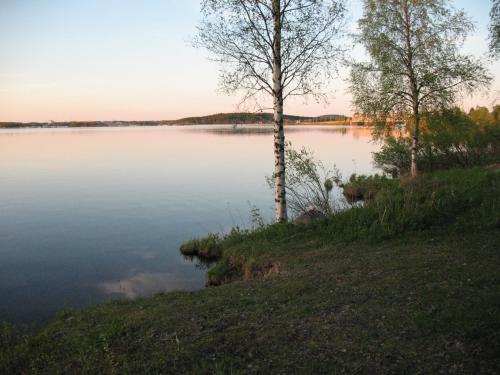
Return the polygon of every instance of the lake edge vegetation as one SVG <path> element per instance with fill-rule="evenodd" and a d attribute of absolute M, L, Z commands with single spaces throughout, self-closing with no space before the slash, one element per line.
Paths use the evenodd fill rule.
<path fill-rule="evenodd" d="M 413 369 L 422 372 L 493 373 L 499 370 L 500 302 L 499 252 L 500 228 L 500 166 L 481 167 L 424 173 L 416 179 L 386 179 L 365 206 L 352 208 L 308 225 L 276 224 L 249 231 L 234 230 L 224 237 L 211 237 L 223 254 L 207 274 L 208 284 L 217 286 L 194 292 L 175 292 L 133 301 L 116 301 L 76 311 L 66 311 L 34 333 L 23 333 L 5 324 L 1 338 L 0 367 L 11 373 L 84 373 L 89 371 L 112 372 L 216 373 L 289 372 L 298 368 L 305 372 L 376 372 L 394 373 Z"/>

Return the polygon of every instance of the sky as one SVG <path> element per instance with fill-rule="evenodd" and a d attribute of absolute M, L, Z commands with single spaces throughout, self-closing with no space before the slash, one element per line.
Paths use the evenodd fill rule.
<path fill-rule="evenodd" d="M 0 121 L 43 122 L 52 121 L 117 120 L 161 120 L 245 110 L 237 105 L 242 97 L 237 94 L 228 96 L 218 91 L 218 64 L 208 60 L 206 51 L 193 48 L 190 42 L 194 36 L 200 19 L 199 0 L 0 0 Z M 347 71 L 342 69 L 339 77 L 331 82 L 327 88 L 330 94 L 328 104 L 296 99 L 285 104 L 285 113 L 309 116 L 335 113 L 350 115 L 354 110 L 347 88 Z M 455 7 L 465 9 L 476 25 L 476 32 L 465 42 L 464 51 L 481 57 L 487 52 L 487 26 L 489 19 L 490 0 L 452 0 Z M 492 106 L 500 101 L 500 61 L 489 66 L 494 79 L 490 92 L 477 94 L 471 98 L 465 98 L 460 104 L 466 109 L 476 105 Z M 348 29 L 352 31 L 361 13 L 361 0 L 349 0 L 348 4 L 349 16 Z M 362 56 L 362 51 L 354 51 L 355 55 Z"/>

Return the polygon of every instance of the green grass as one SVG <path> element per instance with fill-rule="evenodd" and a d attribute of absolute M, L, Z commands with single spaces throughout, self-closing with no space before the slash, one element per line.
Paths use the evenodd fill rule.
<path fill-rule="evenodd" d="M 384 176 L 381 176 L 377 174 L 370 176 L 352 174 L 348 182 L 342 185 L 344 195 L 349 202 L 355 202 L 361 200 L 365 200 L 367 201 L 373 199 L 380 190 L 387 187 L 392 183 L 396 182 L 396 180 L 391 180 Z"/>
<path fill-rule="evenodd" d="M 181 245 L 180 250 L 181 253 L 186 256 L 195 256 L 205 260 L 210 260 L 219 258 L 222 254 L 222 249 L 220 245 L 220 239 L 218 235 L 210 233 L 207 237 L 199 239 L 192 239 L 188 241 Z"/>
<path fill-rule="evenodd" d="M 426 176 L 415 183 L 393 186 L 392 199 L 399 200 L 388 208 L 382 221 L 382 203 L 392 201 L 388 195 L 379 195 L 366 207 L 338 214 L 327 221 L 308 226 L 277 225 L 246 233 L 234 231 L 221 241 L 223 256 L 215 270 L 232 283 L 193 292 L 176 292 L 134 301 L 113 302 L 82 310 L 64 313 L 34 334 L 15 333 L 6 326 L 1 337 L 0 372 L 57 374 L 78 373 L 182 373 L 205 374 L 272 373 L 422 373 L 494 374 L 500 372 L 500 223 L 498 215 L 499 172 L 476 169 L 467 171 L 452 171 Z"/>
<path fill-rule="evenodd" d="M 239 278 L 252 278 L 252 274 L 260 274 L 270 268 L 269 257 L 276 257 L 278 250 L 276 244 L 282 242 L 289 243 L 296 246 L 312 235 L 319 244 L 329 244 L 333 241 L 340 243 L 348 243 L 352 241 L 374 243 L 401 235 L 410 231 L 418 231 L 436 227 L 446 227 L 448 231 L 459 232 L 465 228 L 469 230 L 500 227 L 500 172 L 483 168 L 438 172 L 421 176 L 415 180 L 361 179 L 372 185 L 376 180 L 377 188 L 363 207 L 355 207 L 335 214 L 325 221 L 321 221 L 308 227 L 286 224 L 269 226 L 251 232 L 234 230 L 220 242 L 222 258 L 208 273 L 208 282 L 212 285 L 218 285 Z M 285 254 L 291 250 L 286 247 Z"/>

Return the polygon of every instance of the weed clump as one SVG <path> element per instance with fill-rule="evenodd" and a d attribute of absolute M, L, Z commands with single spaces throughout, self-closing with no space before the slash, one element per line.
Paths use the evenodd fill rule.
<path fill-rule="evenodd" d="M 199 239 L 193 239 L 186 242 L 180 246 L 180 250 L 183 255 L 187 256 L 196 257 L 207 260 L 212 260 L 219 259 L 222 255 L 221 238 L 216 234 L 211 233 L 207 235 L 209 236 Z"/>
<path fill-rule="evenodd" d="M 352 203 L 363 200 L 366 201 L 373 199 L 379 191 L 391 185 L 394 185 L 398 181 L 377 174 L 370 176 L 352 174 L 348 182 L 341 185 L 343 189 L 343 194 L 348 201 Z"/>

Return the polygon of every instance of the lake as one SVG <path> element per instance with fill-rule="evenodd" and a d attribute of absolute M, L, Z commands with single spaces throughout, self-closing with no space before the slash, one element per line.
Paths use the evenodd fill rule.
<path fill-rule="evenodd" d="M 62 309 L 86 306 L 117 298 L 135 298 L 173 290 L 191 290 L 204 287 L 204 271 L 179 255 L 179 245 L 190 238 L 212 232 L 226 232 L 233 226 L 250 227 L 250 206 L 257 206 L 267 221 L 272 221 L 274 197 L 265 180 L 274 171 L 272 128 L 256 125 L 236 127 L 228 126 L 143 127 L 0 130 L 0 319 L 19 324 L 36 324 L 49 318 Z M 285 135 L 295 148 L 305 146 L 313 150 L 317 158 L 331 165 L 335 164 L 346 179 L 352 173 L 373 173 L 371 153 L 380 147 L 371 141 L 370 130 L 362 128 L 318 126 L 288 126 Z"/>

